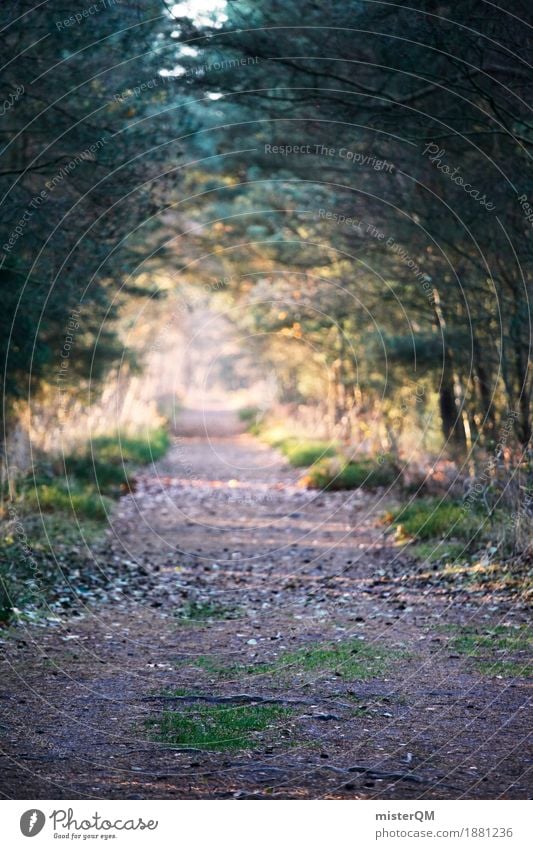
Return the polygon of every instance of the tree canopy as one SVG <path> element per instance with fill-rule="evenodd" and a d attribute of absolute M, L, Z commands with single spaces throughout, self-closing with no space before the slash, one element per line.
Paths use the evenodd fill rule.
<path fill-rule="evenodd" d="M 60 356 L 69 310 L 80 308 L 81 343 L 70 373 L 75 380 L 104 373 L 118 353 L 113 322 L 124 298 L 140 295 L 136 273 L 166 262 L 188 280 L 228 274 L 228 294 L 240 308 L 242 326 L 262 332 L 257 343 L 283 373 L 285 398 L 316 403 L 327 394 L 331 425 L 353 429 L 368 409 L 377 409 L 391 440 L 386 411 L 410 384 L 424 383 L 426 404 L 433 395 L 443 439 L 455 450 L 496 443 L 499 426 L 511 415 L 517 443 L 525 448 L 531 440 L 531 242 L 532 154 L 530 38 L 527 3 L 517 2 L 512 13 L 491 4 L 423 2 L 417 10 L 407 3 L 319 2 L 219 3 L 208 14 L 199 4 L 109 3 L 103 11 L 70 15 L 54 0 L 33 10 L 30 3 L 3 3 L 6 60 L 2 169 L 3 208 L 1 281 L 7 307 L 2 334 L 8 399 L 25 385 L 51 379 Z M 304 375 L 319 363 L 328 369 L 327 386 Z M 280 356 L 281 348 L 300 350 L 310 344 L 312 356 Z"/>

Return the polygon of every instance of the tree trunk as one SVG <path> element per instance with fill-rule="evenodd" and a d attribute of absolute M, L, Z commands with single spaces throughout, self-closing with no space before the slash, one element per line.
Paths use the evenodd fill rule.
<path fill-rule="evenodd" d="M 444 438 L 452 447 L 461 452 L 466 451 L 466 436 L 462 416 L 462 393 L 459 379 L 455 372 L 452 351 L 447 343 L 446 324 L 442 310 L 440 296 L 435 286 L 433 290 L 434 304 L 434 311 L 437 325 L 440 330 L 444 346 L 444 360 L 439 391 L 439 403 L 441 418 L 441 427 Z"/>

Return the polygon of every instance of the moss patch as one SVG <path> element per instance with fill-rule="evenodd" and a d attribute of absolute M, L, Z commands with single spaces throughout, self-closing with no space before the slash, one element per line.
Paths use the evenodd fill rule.
<path fill-rule="evenodd" d="M 272 729 L 278 724 L 289 719 L 294 712 L 290 709 L 274 705 L 238 706 L 216 705 L 185 706 L 178 711 L 165 711 L 158 720 L 150 720 L 148 726 L 152 731 L 153 739 L 171 746 L 183 746 L 214 751 L 221 751 L 231 749 L 250 749 L 263 743 L 262 734 Z"/>

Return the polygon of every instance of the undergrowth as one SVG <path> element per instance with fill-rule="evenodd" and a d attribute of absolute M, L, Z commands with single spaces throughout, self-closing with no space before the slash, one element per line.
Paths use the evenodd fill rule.
<path fill-rule="evenodd" d="M 362 488 L 373 489 L 379 487 L 391 486 L 398 479 L 398 470 L 392 458 L 383 458 L 379 461 L 369 458 L 348 461 L 339 456 L 332 460 L 323 459 L 311 466 L 301 483 L 306 486 L 326 490 L 346 490 Z"/>
<path fill-rule="evenodd" d="M 0 528 L 0 622 L 8 621 L 14 610 L 30 605 L 34 607 L 44 604 L 48 593 L 58 578 L 58 570 L 54 566 L 55 556 L 71 550 L 75 559 L 78 546 L 83 546 L 101 535 L 115 498 L 131 488 L 135 467 L 157 460 L 165 453 L 169 445 L 169 435 L 163 427 L 134 436 L 111 435 L 98 437 L 77 452 L 64 457 L 42 457 L 35 465 L 33 473 L 11 481 L 9 493 L 7 487 L 3 489 Z"/>
<path fill-rule="evenodd" d="M 337 449 L 336 443 L 324 440 L 312 439 L 304 435 L 298 435 L 291 432 L 282 424 L 268 425 L 252 423 L 249 428 L 250 432 L 257 436 L 264 442 L 282 452 L 292 466 L 299 468 L 309 466 L 322 458 L 335 456 Z"/>
<path fill-rule="evenodd" d="M 385 520 L 394 528 L 398 539 L 422 541 L 440 540 L 447 543 L 451 541 L 461 541 L 468 548 L 474 547 L 491 538 L 491 531 L 506 518 L 502 510 L 488 512 L 481 509 L 466 508 L 463 502 L 452 498 L 437 498 L 416 499 L 391 511 L 385 516 Z"/>
<path fill-rule="evenodd" d="M 337 441 L 310 438 L 304 435 L 296 435 L 280 424 L 268 426 L 261 424 L 252 424 L 248 429 L 263 441 L 282 452 L 293 467 L 309 469 L 301 481 L 301 485 L 326 490 L 354 489 L 364 487 L 371 489 L 392 484 L 398 479 L 398 468 L 392 456 L 381 456 L 379 460 L 369 457 L 350 459 Z"/>

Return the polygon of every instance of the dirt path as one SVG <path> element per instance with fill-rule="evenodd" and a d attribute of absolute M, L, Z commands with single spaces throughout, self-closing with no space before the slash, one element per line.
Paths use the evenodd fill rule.
<path fill-rule="evenodd" d="M 307 492 L 295 486 L 298 475 L 275 453 L 243 433 L 233 413 L 186 411 L 180 419 L 180 433 L 166 458 L 139 476 L 136 492 L 119 503 L 104 555 L 122 564 L 122 577 L 114 583 L 114 601 L 43 626 L 20 626 L 4 635 L 0 727 L 2 745 L 1 792 L 8 798 L 524 798 L 528 796 L 527 693 L 524 680 L 490 676 L 450 645 L 451 626 L 522 624 L 526 613 L 503 597 L 429 586 L 377 521 L 386 506 L 380 494 Z M 220 718 L 269 706 L 280 709 L 265 728 L 242 732 L 243 746 L 215 752 L 161 735 L 161 726 L 173 722 L 171 711 L 216 710 Z"/>

